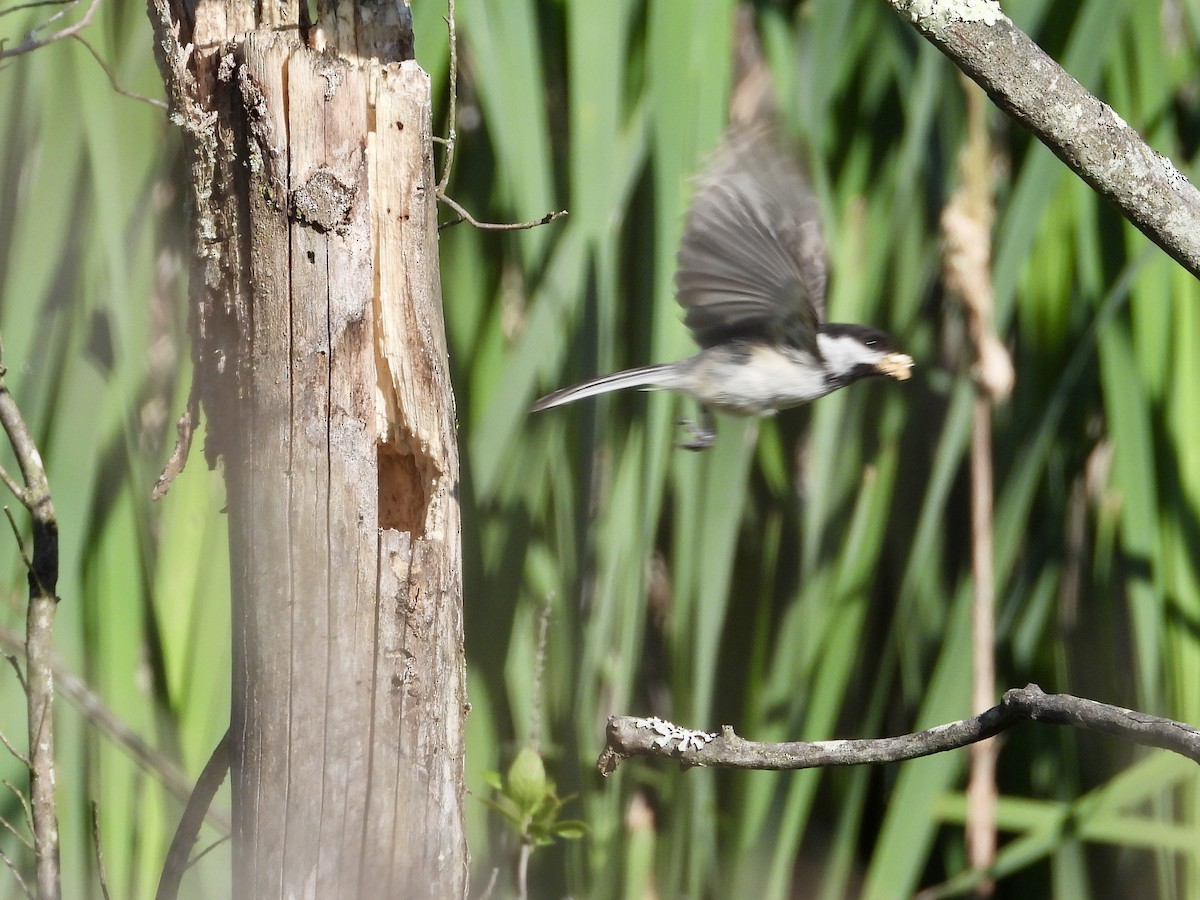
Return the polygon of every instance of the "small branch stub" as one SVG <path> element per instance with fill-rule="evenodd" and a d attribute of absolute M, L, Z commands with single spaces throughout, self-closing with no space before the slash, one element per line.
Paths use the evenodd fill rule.
<path fill-rule="evenodd" d="M 783 770 L 896 762 L 960 748 L 995 735 L 1023 721 L 1069 726 L 1114 735 L 1140 744 L 1170 750 L 1200 763 L 1200 730 L 1184 723 L 1065 694 L 1045 694 L 1036 683 L 1005 692 L 999 705 L 971 718 L 936 726 L 927 730 L 889 738 L 771 743 L 749 741 L 737 736 L 731 726 L 725 725 L 719 735 L 690 730 L 660 719 L 619 716 L 610 717 L 607 729 L 607 743 L 596 764 L 602 776 L 612 774 L 623 759 L 638 756 L 674 757 L 683 766 L 705 766 L 765 770 Z"/>

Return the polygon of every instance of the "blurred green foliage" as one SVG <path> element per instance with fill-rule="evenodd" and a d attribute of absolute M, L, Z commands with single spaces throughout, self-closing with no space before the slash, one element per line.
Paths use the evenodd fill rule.
<path fill-rule="evenodd" d="M 951 753 L 891 767 L 787 774 L 712 772 L 634 761 L 602 783 L 593 768 L 609 714 L 657 714 L 707 730 L 728 722 L 753 739 L 856 737 L 901 732 L 968 715 L 970 586 L 967 447 L 971 390 L 961 312 L 941 298 L 938 217 L 955 184 L 966 109 L 953 65 L 875 0 L 758 3 L 758 23 L 790 130 L 805 142 L 831 249 L 830 317 L 889 329 L 919 364 L 910 384 L 862 384 L 762 424 L 722 421 L 718 447 L 702 456 L 672 449 L 676 418 L 694 411 L 667 395 L 615 395 L 532 417 L 525 411 L 541 392 L 605 370 L 684 356 L 691 349 L 671 294 L 674 255 L 692 176 L 722 130 L 730 78 L 730 0 L 459 0 L 459 145 L 449 193 L 483 220 L 528 220 L 565 206 L 569 218 L 525 233 L 443 232 L 443 287 L 462 442 L 469 687 L 468 804 L 476 895 L 499 867 L 495 896 L 510 896 L 514 861 L 484 773 L 507 770 L 537 722 L 546 770 L 590 832 L 533 854 L 530 891 L 537 897 L 906 897 L 922 885 L 969 890 L 962 835 L 965 754 Z M 161 504 L 147 500 L 187 394 L 186 231 L 178 136 L 160 111 L 116 94 L 85 48 L 68 41 L 8 63 L 0 74 L 0 320 L 9 384 L 38 433 L 63 527 L 60 654 L 136 734 L 195 777 L 228 716 L 228 575 L 220 479 L 195 459 Z M 1200 287 L 1032 139 L 995 112 L 997 209 L 993 270 L 1000 326 L 1017 364 L 1016 394 L 995 414 L 999 690 L 1026 682 L 1200 723 Z M 1200 896 L 1200 777 L 1191 763 L 1092 735 L 1028 725 L 1006 736 L 1000 762 L 1001 896 Z M 1200 0 L 1007 0 L 1005 12 L 1180 167 L 1193 174 L 1200 123 Z M 74 708 L 59 703 L 65 896 L 97 896 L 87 803 L 97 800 L 113 895 L 150 896 L 181 802 Z M 107 0 L 87 35 L 126 88 L 161 97 L 142 5 Z M 444 131 L 447 60 L 443 3 L 415 0 L 418 58 L 431 71 Z M 184 889 L 196 898 L 228 895 L 227 846 L 188 872 Z M 6 626 L 20 627 L 25 578 L 11 541 L 0 541 Z M 0 729 L 19 745 L 25 732 L 19 687 L 0 677 Z M 554 600 L 540 700 L 534 700 L 536 624 L 547 595 Z M 0 816 L 20 826 L 20 805 L 0 793 Z M 20 785 L 20 765 L 5 755 L 0 775 Z"/>

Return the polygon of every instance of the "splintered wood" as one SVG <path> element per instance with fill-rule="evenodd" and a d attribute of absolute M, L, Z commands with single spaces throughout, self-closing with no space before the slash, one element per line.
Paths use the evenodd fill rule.
<path fill-rule="evenodd" d="M 296 46 L 280 36 L 257 32 L 219 67 L 237 125 L 228 133 L 238 157 L 231 178 L 243 179 L 247 272 L 227 303 L 245 306 L 228 320 L 247 323 L 245 359 L 222 360 L 242 374 L 209 416 L 231 416 L 237 436 L 218 448 L 226 467 L 235 592 L 233 734 L 236 886 L 245 896 L 462 896 L 467 855 L 462 838 L 462 734 L 465 706 L 455 420 L 441 310 L 428 76 L 414 63 L 353 62 Z M 448 820 L 458 828 L 415 826 Z"/>

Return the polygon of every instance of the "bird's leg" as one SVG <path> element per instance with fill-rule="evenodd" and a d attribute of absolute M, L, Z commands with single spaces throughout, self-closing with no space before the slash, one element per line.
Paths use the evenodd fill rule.
<path fill-rule="evenodd" d="M 696 451 L 706 450 L 714 445 L 716 437 L 715 422 L 712 412 L 706 407 L 701 404 L 700 409 L 699 423 L 695 423 L 684 419 L 679 420 L 679 424 L 684 426 L 691 440 L 677 444 L 681 448 Z"/>

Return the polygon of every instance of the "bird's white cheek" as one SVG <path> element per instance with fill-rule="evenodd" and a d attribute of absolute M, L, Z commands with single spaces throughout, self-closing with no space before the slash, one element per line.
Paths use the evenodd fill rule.
<path fill-rule="evenodd" d="M 861 365 L 872 366 L 884 358 L 885 354 L 850 337 L 841 337 L 831 338 L 824 335 L 818 335 L 818 342 L 829 371 L 837 375 L 843 375 L 851 372 Z"/>

